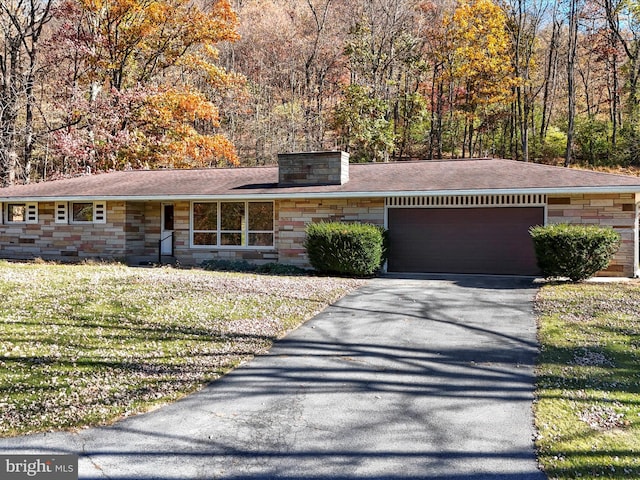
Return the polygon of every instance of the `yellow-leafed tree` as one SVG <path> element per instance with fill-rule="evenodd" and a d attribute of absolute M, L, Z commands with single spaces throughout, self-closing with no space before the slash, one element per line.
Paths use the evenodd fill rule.
<path fill-rule="evenodd" d="M 492 106 L 507 103 L 513 97 L 513 88 L 517 82 L 513 72 L 510 50 L 511 45 L 506 28 L 506 18 L 501 8 L 490 0 L 460 0 L 452 16 L 444 19 L 445 29 L 448 33 L 451 49 L 447 73 L 454 88 L 457 108 L 465 115 L 465 140 L 463 148 L 463 157 L 468 153 L 471 157 L 474 152 L 474 134 L 477 126 L 483 127 L 482 122 L 490 119 Z"/>

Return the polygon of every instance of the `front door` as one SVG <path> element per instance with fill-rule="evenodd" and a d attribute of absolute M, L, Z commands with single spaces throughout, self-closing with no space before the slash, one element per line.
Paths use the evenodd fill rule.
<path fill-rule="evenodd" d="M 174 222 L 174 204 L 163 204 L 161 212 L 161 255 L 173 255 L 173 244 Z"/>

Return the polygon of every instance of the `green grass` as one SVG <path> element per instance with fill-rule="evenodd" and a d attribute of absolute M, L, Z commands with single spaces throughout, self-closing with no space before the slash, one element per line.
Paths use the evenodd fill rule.
<path fill-rule="evenodd" d="M 19 264 L 0 262 L 0 436 L 102 424 L 169 402 L 197 389 L 255 355 L 266 351 L 274 341 L 361 283 L 353 280 L 302 276 L 286 277 L 170 269 L 133 269 L 120 265 L 89 265 Z"/>
<path fill-rule="evenodd" d="M 640 282 L 623 283 L 594 283 L 549 285 L 542 288 L 537 299 L 541 353 L 537 370 L 537 400 L 535 406 L 536 425 L 538 430 L 537 445 L 540 463 L 550 478 L 600 478 L 619 479 L 640 478 Z"/>

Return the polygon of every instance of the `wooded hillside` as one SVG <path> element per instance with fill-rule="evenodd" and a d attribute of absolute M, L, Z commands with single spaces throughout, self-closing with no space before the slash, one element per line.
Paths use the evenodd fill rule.
<path fill-rule="evenodd" d="M 439 0 L 0 0 L 0 185 L 53 178 L 92 171 L 132 168 L 193 167 L 273 163 L 278 152 L 330 149 L 348 150 L 354 162 L 480 156 L 496 156 L 527 161 L 558 161 L 596 165 L 640 165 L 640 0 Z"/>

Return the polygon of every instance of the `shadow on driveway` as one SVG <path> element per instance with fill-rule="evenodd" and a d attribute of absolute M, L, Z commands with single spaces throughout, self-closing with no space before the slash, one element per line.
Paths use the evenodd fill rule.
<path fill-rule="evenodd" d="M 109 427 L 0 440 L 0 451 L 7 453 L 80 453 L 80 479 L 189 479 L 193 478 L 258 479 L 465 479 L 545 479 L 536 466 L 532 437 L 533 367 L 538 348 L 531 302 L 536 290 L 531 279 L 504 277 L 411 277 L 375 278 L 273 346 L 268 354 L 260 356 L 199 392 L 162 409 L 122 421 Z"/>

